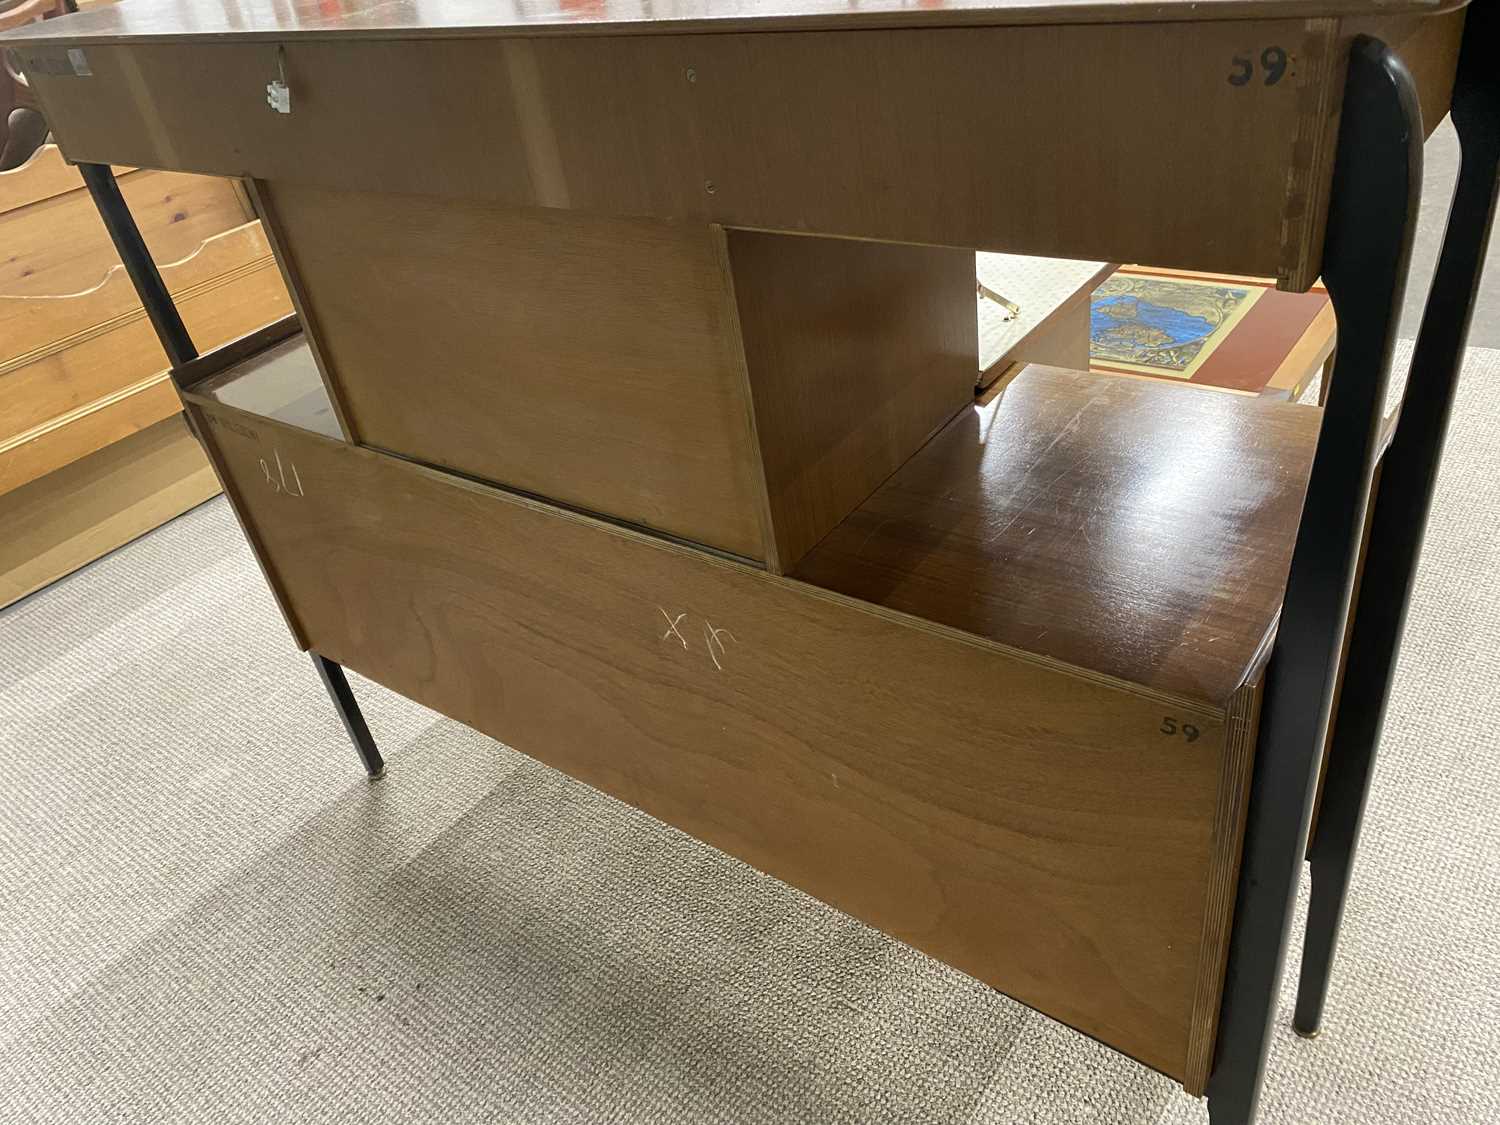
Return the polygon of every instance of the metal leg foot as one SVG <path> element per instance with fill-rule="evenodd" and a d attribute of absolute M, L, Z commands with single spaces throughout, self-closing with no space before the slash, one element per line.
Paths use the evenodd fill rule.
<path fill-rule="evenodd" d="M 1320 1028 L 1377 748 L 1455 392 L 1496 202 L 1497 170 L 1500 166 L 1500 85 L 1494 82 L 1489 56 L 1500 33 L 1500 13 L 1493 4 L 1470 9 L 1452 103 L 1452 113 L 1462 148 L 1460 172 L 1437 269 L 1423 316 L 1397 432 L 1385 457 L 1371 521 L 1365 566 L 1339 708 L 1335 718 L 1321 809 L 1310 851 L 1312 886 L 1294 1025 L 1298 1033 L 1312 1038 Z"/>
<path fill-rule="evenodd" d="M 311 655 L 315 667 L 356 750 L 367 774 L 373 780 L 384 776 L 385 765 L 350 687 L 342 666 L 322 656 L 315 651 Z"/>
<path fill-rule="evenodd" d="M 1422 134 L 1416 90 L 1407 69 L 1383 43 L 1361 36 L 1352 47 L 1324 253 L 1324 275 L 1339 320 L 1339 348 L 1289 576 L 1277 638 L 1266 681 L 1214 1067 L 1207 1086 L 1212 1125 L 1248 1125 L 1255 1120 L 1306 840 L 1323 736 L 1326 727 L 1379 433 L 1381 415 L 1414 229 L 1421 174 Z"/>

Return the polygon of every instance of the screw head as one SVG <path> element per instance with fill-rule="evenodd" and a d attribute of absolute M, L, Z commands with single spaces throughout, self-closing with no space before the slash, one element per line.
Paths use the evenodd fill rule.
<path fill-rule="evenodd" d="M 685 75 L 688 83 L 696 83 L 697 79 L 697 73 L 695 68 L 690 67 L 686 69 Z"/>
<path fill-rule="evenodd" d="M 717 187 L 713 180 L 706 180 L 704 186 L 706 193 L 711 195 L 716 193 Z"/>

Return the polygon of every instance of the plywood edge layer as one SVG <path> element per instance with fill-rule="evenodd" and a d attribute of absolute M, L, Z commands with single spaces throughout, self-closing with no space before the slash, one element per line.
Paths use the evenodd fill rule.
<path fill-rule="evenodd" d="M 246 516 L 243 501 L 239 496 L 232 475 L 227 469 L 215 441 L 205 436 L 210 427 L 217 424 L 216 412 L 226 412 L 230 415 L 241 414 L 258 422 L 268 421 L 191 393 L 180 393 L 189 426 L 208 459 L 236 518 L 296 645 L 303 652 L 310 648 L 305 631 L 287 599 L 284 586 L 280 580 L 260 538 Z"/>
<path fill-rule="evenodd" d="M 1272 625 L 1240 688 L 1233 694 L 1227 715 L 1221 779 L 1215 816 L 1209 888 L 1204 911 L 1204 926 L 1183 1085 L 1189 1094 L 1203 1095 L 1211 1072 L 1231 934 L 1257 736 L 1265 669 L 1274 643 L 1276 628 Z"/>
<path fill-rule="evenodd" d="M 307 306 L 307 297 L 292 251 L 287 243 L 280 217 L 270 193 L 260 181 L 247 177 L 241 180 L 257 213 L 294 312 L 303 332 L 340 430 L 346 440 L 358 441 L 359 436 L 349 416 L 345 400 L 319 343 L 320 336 L 317 322 Z"/>
<path fill-rule="evenodd" d="M 708 224 L 715 260 L 722 287 L 726 313 L 726 335 L 723 343 L 726 364 L 734 373 L 746 425 L 750 474 L 766 569 L 775 576 L 785 573 L 776 536 L 760 435 L 753 402 L 753 393 L 745 352 L 729 246 L 729 229 L 719 224 Z"/>
<path fill-rule="evenodd" d="M 1283 209 L 1281 260 L 1277 273 L 1278 289 L 1304 293 L 1316 280 L 1321 269 L 1322 239 L 1332 181 L 1333 151 L 1336 145 L 1343 86 L 1334 71 L 1342 53 L 1334 49 L 1339 24 L 1333 19 L 1309 20 L 1303 48 L 1308 57 L 1299 61 L 1298 111 Z"/>

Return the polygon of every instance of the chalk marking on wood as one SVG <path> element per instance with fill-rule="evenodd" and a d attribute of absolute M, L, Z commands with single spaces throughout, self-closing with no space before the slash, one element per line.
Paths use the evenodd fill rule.
<path fill-rule="evenodd" d="M 722 666 L 714 652 L 714 647 L 717 643 L 719 651 L 727 656 L 727 652 L 723 642 L 720 638 L 721 634 L 728 637 L 732 641 L 738 641 L 727 628 L 714 628 L 710 622 L 705 621 L 704 633 L 705 641 L 716 668 L 722 671 Z"/>
<path fill-rule="evenodd" d="M 686 616 L 686 612 L 680 613 L 674 619 L 664 609 L 659 606 L 659 611 L 668 623 L 669 627 L 667 631 L 662 634 L 661 640 L 666 641 L 675 635 L 681 644 L 685 652 L 688 648 L 688 644 L 685 638 L 678 630 L 678 623 Z"/>

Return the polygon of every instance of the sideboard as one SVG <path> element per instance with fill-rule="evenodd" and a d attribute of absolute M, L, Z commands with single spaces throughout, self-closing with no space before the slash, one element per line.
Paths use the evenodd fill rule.
<path fill-rule="evenodd" d="M 191 417 L 299 645 L 309 651 L 372 777 L 385 767 L 343 672 L 344 665 L 513 745 L 867 921 L 1206 1094 L 1215 1125 L 1254 1120 L 1301 867 L 1314 876 L 1296 1027 L 1317 1032 L 1388 687 L 1496 195 L 1498 92 L 1486 59 L 1497 16 L 1447 0 L 986 0 L 552 5 L 200 2 L 118 8 L 50 21 L 9 38 L 67 156 L 80 164 L 168 351 Z M 1327 284 L 1340 344 L 1323 409 L 1031 365 L 995 400 L 976 405 L 975 250 L 1272 276 L 1288 291 Z M 264 221 L 299 316 L 199 357 L 117 193 L 110 163 L 244 177 Z M 1386 446 L 1382 411 L 1416 214 L 1424 136 L 1451 108 L 1464 148 L 1462 172 L 1399 426 Z"/>

